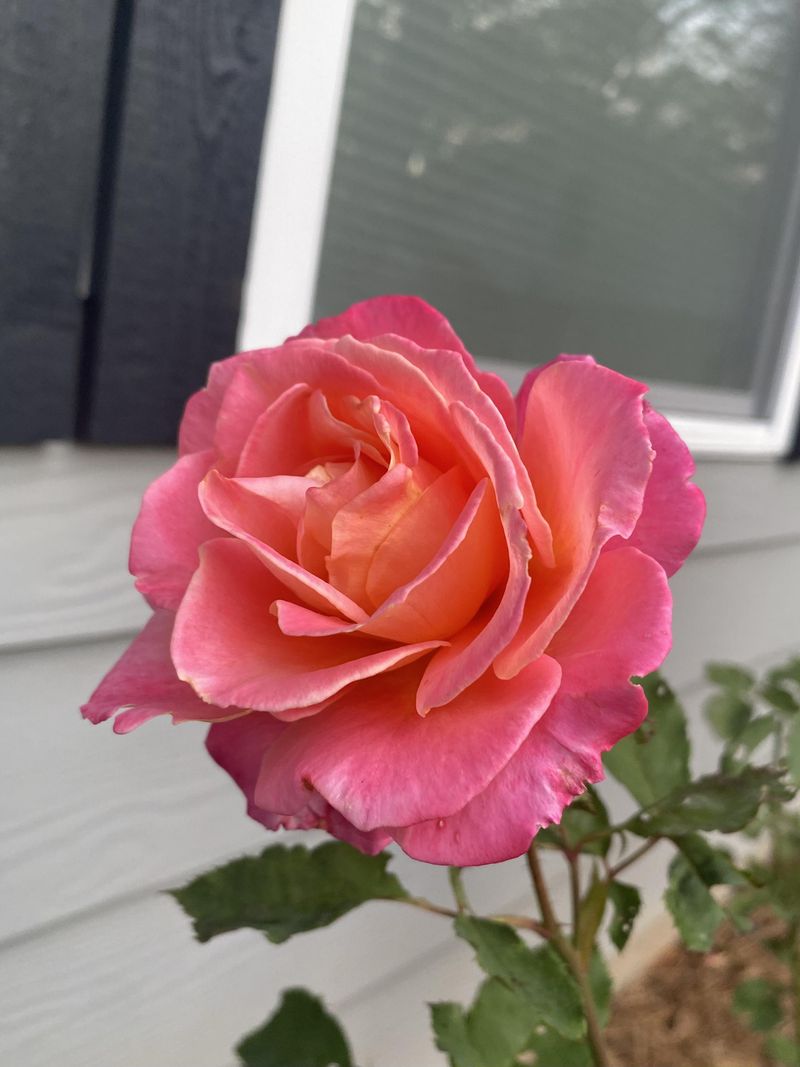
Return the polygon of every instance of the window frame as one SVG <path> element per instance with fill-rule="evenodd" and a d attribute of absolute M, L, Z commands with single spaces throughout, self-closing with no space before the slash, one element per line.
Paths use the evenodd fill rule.
<path fill-rule="evenodd" d="M 331 0 L 323 5 L 311 0 L 283 0 L 278 29 L 274 73 L 263 141 L 238 335 L 240 350 L 276 344 L 299 331 L 312 317 L 356 0 Z M 766 416 L 734 416 L 670 408 L 669 396 L 677 387 L 666 386 L 662 402 L 655 382 L 654 399 L 697 456 L 773 458 L 787 456 L 795 442 L 800 401 L 800 255 L 793 249 L 791 297 L 780 325 L 780 357 L 770 385 Z M 515 389 L 528 369 L 512 361 L 480 360 L 483 366 L 502 375 Z M 695 395 L 689 385 L 678 390 Z"/>

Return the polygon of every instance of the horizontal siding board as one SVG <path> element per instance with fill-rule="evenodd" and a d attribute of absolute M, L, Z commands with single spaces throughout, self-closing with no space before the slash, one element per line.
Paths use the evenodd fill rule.
<path fill-rule="evenodd" d="M 706 523 L 698 552 L 712 554 L 722 548 L 734 548 L 752 543 L 787 540 L 800 535 L 800 464 L 793 462 L 730 460 L 721 461 L 702 461 L 698 463 L 696 479 L 706 494 L 708 509 Z"/>
<path fill-rule="evenodd" d="M 145 621 L 150 611 L 135 591 L 127 567 L 130 532 L 143 493 L 149 482 L 165 470 L 174 457 L 165 450 L 100 450 L 53 443 L 38 448 L 6 450 L 0 453 L 0 546 L 0 648 L 72 640 L 136 629 Z"/>
<path fill-rule="evenodd" d="M 19 2 L 11 0 L 0 5 L 0 223 L 0 366 L 4 378 L 0 397 L 0 443 L 18 443 L 73 436 L 82 313 L 79 277 L 82 255 L 89 249 L 89 234 L 113 4 L 98 0 L 73 0 L 69 3 Z"/>
<path fill-rule="evenodd" d="M 27 1067 L 219 1067 L 234 1063 L 233 1048 L 245 1033 L 261 1023 L 275 1007 L 282 987 L 303 983 L 326 997 L 331 1006 L 375 981 L 388 960 L 396 966 L 411 945 L 418 957 L 430 956 L 431 939 L 450 934 L 445 923 L 435 917 L 401 910 L 399 906 L 372 904 L 326 931 L 300 936 L 284 946 L 275 946 L 251 931 L 227 935 L 202 946 L 192 941 L 187 924 L 167 898 L 152 898 L 69 926 L 47 938 L 4 951 L 0 971 L 0 1062 Z M 475 986 L 478 977 L 465 946 L 447 947 L 444 953 L 451 963 L 449 977 L 460 977 L 460 985 Z M 367 1046 L 361 1045 L 359 1063 L 383 1067 L 385 1059 L 379 1033 Z M 429 1046 L 429 1057 L 422 1061 L 391 1059 L 391 1063 L 443 1064 Z M 442 983 L 439 999 L 447 994 Z"/>
<path fill-rule="evenodd" d="M 124 124 L 111 226 L 107 281 L 100 316 L 87 435 L 90 440 L 111 443 L 167 443 L 173 441 L 186 396 L 203 384 L 209 363 L 233 352 L 270 78 L 279 6 L 278 0 L 183 0 L 170 4 L 141 0 L 137 5 L 131 49 Z"/>

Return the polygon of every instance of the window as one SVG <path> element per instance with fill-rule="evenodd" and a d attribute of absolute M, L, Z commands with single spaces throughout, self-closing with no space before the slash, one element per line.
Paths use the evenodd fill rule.
<path fill-rule="evenodd" d="M 309 316 L 325 315 L 379 291 L 419 292 L 449 315 L 478 359 L 516 383 L 527 368 L 562 351 L 591 352 L 608 365 L 651 382 L 653 395 L 698 451 L 779 454 L 790 444 L 800 369 L 800 338 L 795 342 L 800 126 L 800 10 L 793 0 L 416 0 L 363 0 L 329 5 L 322 25 L 312 25 L 291 0 L 284 7 L 262 185 L 262 216 L 256 230 L 242 339 L 246 346 L 292 332 Z M 255 293 L 272 295 L 273 309 L 254 310 Z M 259 227 L 270 246 L 259 254 Z"/>

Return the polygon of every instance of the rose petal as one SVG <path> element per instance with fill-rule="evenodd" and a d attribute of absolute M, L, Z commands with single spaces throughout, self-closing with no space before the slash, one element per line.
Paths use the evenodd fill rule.
<path fill-rule="evenodd" d="M 603 778 L 601 754 L 639 726 L 648 709 L 642 689 L 627 682 L 630 675 L 647 673 L 660 665 L 670 648 L 671 596 L 662 567 L 637 550 L 628 548 L 602 555 L 577 605 L 547 652 L 562 665 L 562 684 L 549 709 L 508 764 L 482 793 L 452 817 L 391 832 L 403 849 L 417 859 L 442 864 L 468 865 L 499 862 L 524 853 L 538 828 L 560 820 L 564 807 L 584 789 L 584 782 Z"/>
<path fill-rule="evenodd" d="M 211 721 L 231 718 L 231 709 L 222 709 L 202 701 L 190 686 L 178 678 L 170 654 L 170 643 L 175 615 L 166 611 L 157 611 L 101 682 L 81 711 L 84 717 L 95 724 L 107 720 L 119 711 L 114 724 L 115 732 L 124 733 L 157 715 L 171 714 L 174 721 Z M 242 714 L 237 707 L 232 714 Z"/>
<path fill-rule="evenodd" d="M 353 305 L 340 315 L 322 319 L 304 329 L 298 336 L 334 339 L 349 335 L 360 341 L 370 341 L 387 333 L 410 339 L 421 348 L 456 352 L 460 355 L 470 374 L 491 398 L 513 433 L 515 422 L 514 402 L 507 384 L 498 376 L 480 370 L 449 322 L 443 315 L 419 297 L 400 295 L 378 296 Z"/>
<path fill-rule="evenodd" d="M 500 447 L 514 465 L 516 493 L 521 496 L 521 506 L 536 550 L 546 565 L 554 563 L 551 531 L 541 512 L 526 468 L 505 422 L 472 377 L 465 370 L 463 362 L 450 352 L 425 350 L 403 337 L 388 336 L 376 339 L 376 345 L 400 354 L 410 363 L 421 370 L 426 380 L 445 398 L 452 410 L 456 408 L 468 411 L 489 430 L 494 447 Z M 465 440 L 469 446 L 469 434 Z"/>
<path fill-rule="evenodd" d="M 396 521 L 385 538 L 376 547 L 366 574 L 365 592 L 372 605 L 381 605 L 398 587 L 414 580 L 434 557 L 445 541 L 467 502 L 471 488 L 467 483 L 462 470 L 456 466 L 431 482 Z"/>
<path fill-rule="evenodd" d="M 239 355 L 211 364 L 206 387 L 195 393 L 187 402 L 180 425 L 179 436 L 179 456 L 194 452 L 210 450 L 213 446 L 217 416 L 228 386 L 242 359 Z"/>
<path fill-rule="evenodd" d="M 493 492 L 486 478 L 473 491 L 433 558 L 405 584 L 396 589 L 366 623 L 361 626 L 362 632 L 406 642 L 452 637 L 460 632 L 475 616 L 488 596 L 505 575 L 508 565 L 507 550 Z M 428 531 L 440 535 L 435 516 L 423 515 Z M 394 572 L 398 577 L 414 568 L 404 566 L 399 558 Z M 410 531 L 405 530 L 411 544 L 417 543 Z M 420 504 L 437 483 L 420 498 Z M 387 583 L 393 569 L 387 568 Z M 418 541 L 424 541 L 424 534 L 420 531 Z M 447 512 L 442 509 L 439 518 Z"/>
<path fill-rule="evenodd" d="M 357 368 L 381 386 L 376 391 L 382 399 L 405 413 L 420 454 L 442 472 L 465 461 L 449 430 L 450 421 L 448 401 L 424 373 L 399 352 L 387 347 L 357 341 L 349 336 L 334 342 L 336 351 L 351 367 Z M 451 355 L 465 379 L 470 379 L 459 358 Z"/>
<path fill-rule="evenodd" d="M 329 577 L 326 559 L 330 554 L 332 545 L 332 527 L 334 519 L 341 509 L 373 485 L 384 472 L 377 464 L 366 458 L 358 451 L 353 463 L 346 472 L 322 485 L 310 489 L 306 497 L 304 513 L 297 530 L 298 559 L 304 567 L 325 580 Z"/>
<path fill-rule="evenodd" d="M 132 533 L 129 563 L 130 570 L 136 577 L 136 586 L 153 607 L 175 610 L 198 563 L 198 548 L 204 541 L 220 536 L 220 531 L 205 515 L 198 499 L 198 487 L 213 461 L 213 452 L 191 453 L 181 458 L 166 472 L 152 483 L 145 493 Z"/>
<path fill-rule="evenodd" d="M 207 735 L 206 746 L 214 761 L 230 775 L 245 795 L 248 814 L 272 831 L 279 828 L 294 829 L 323 828 L 340 839 L 348 842 L 368 854 L 375 854 L 383 849 L 390 839 L 387 833 L 378 830 L 367 833 L 359 831 L 338 813 L 322 801 L 321 812 L 307 807 L 297 814 L 290 816 L 269 813 L 255 804 L 254 796 L 255 786 L 264 753 L 285 727 L 267 713 L 254 713 L 235 721 L 213 725 Z"/>
<path fill-rule="evenodd" d="M 234 480 L 226 478 L 212 470 L 201 485 L 200 498 L 203 509 L 218 527 L 231 533 L 234 537 L 248 545 L 284 586 L 273 599 L 281 599 L 289 589 L 311 607 L 323 613 L 337 611 L 354 621 L 364 621 L 368 616 L 361 607 L 330 584 L 304 568 L 249 531 L 248 524 L 253 519 L 250 513 L 251 495 Z"/>
<path fill-rule="evenodd" d="M 669 652 L 671 644 L 672 596 L 663 568 L 651 558 L 635 548 L 625 546 L 612 553 L 602 554 L 582 594 L 565 623 L 548 646 L 547 652 L 558 660 L 574 679 L 577 673 L 588 687 L 594 677 L 626 679 L 632 676 L 643 676 L 659 667 Z"/>
<path fill-rule="evenodd" d="M 361 684 L 319 716 L 293 724 L 266 753 L 256 792 L 257 803 L 269 810 L 292 812 L 304 803 L 304 793 L 313 788 L 360 830 L 368 830 L 446 815 L 456 811 L 495 777 L 548 706 L 560 680 L 560 667 L 545 656 L 511 683 L 500 683 L 490 672 L 447 706 L 422 719 L 416 712 L 415 691 L 420 675 L 419 667 L 409 667 Z"/>
<path fill-rule="evenodd" d="M 237 475 L 264 476 L 290 473 L 306 474 L 310 467 L 328 459 L 351 459 L 357 450 L 385 466 L 386 460 L 374 427 L 367 431 L 341 420 L 333 414 L 328 398 L 319 390 L 311 390 L 303 382 L 288 389 L 271 404 L 255 422 L 242 451 L 237 467 Z"/>
<path fill-rule="evenodd" d="M 644 494 L 652 466 L 650 439 L 644 423 L 642 398 L 645 386 L 586 359 L 556 361 L 537 373 L 529 392 L 520 449 L 537 492 L 537 499 L 553 531 L 556 566 L 549 570 L 534 556 L 532 568 L 532 589 L 519 630 L 494 666 L 500 677 L 510 677 L 544 650 L 580 595 L 604 544 L 614 535 L 630 536 L 642 510 Z"/>
<path fill-rule="evenodd" d="M 411 857 L 430 863 L 465 866 L 502 862 L 525 853 L 538 829 L 560 820 L 565 807 L 584 790 L 586 780 L 595 781 L 602 777 L 602 771 L 598 772 L 599 761 L 585 762 L 581 756 L 562 744 L 549 729 L 549 722 L 566 712 L 570 720 L 586 714 L 587 710 L 605 725 L 604 736 L 608 746 L 637 727 L 646 715 L 647 705 L 642 689 L 626 683 L 620 683 L 611 689 L 600 689 L 575 697 L 559 692 L 543 720 L 535 726 L 517 752 L 489 785 L 453 816 L 421 822 L 415 825 L 391 831 L 393 837 Z"/>
<path fill-rule="evenodd" d="M 276 617 L 281 632 L 288 636 L 299 636 L 322 637 L 345 633 L 351 633 L 359 628 L 359 624 L 349 622 L 338 617 L 321 614 L 303 606 L 282 600 L 276 600 L 270 608 Z"/>
<path fill-rule="evenodd" d="M 470 410 L 459 404 L 453 404 L 453 420 L 462 437 L 469 439 L 471 447 L 489 473 L 495 492 L 506 539 L 509 568 L 506 586 L 497 603 L 491 605 L 451 640 L 450 644 L 431 659 L 418 693 L 418 707 L 421 715 L 431 708 L 446 704 L 481 675 L 506 647 L 518 631 L 530 585 L 528 566 L 531 555 L 526 526 L 516 508 L 522 503 L 517 490 L 513 465 L 503 451 L 492 446 L 492 435 Z"/>
<path fill-rule="evenodd" d="M 235 705 L 262 711 L 279 711 L 316 705 L 352 682 L 396 668 L 439 646 L 439 641 L 389 649 L 384 642 L 346 635 L 318 639 L 285 636 L 268 608 L 285 591 L 281 583 L 245 544 L 225 537 L 203 545 L 200 565 L 180 606 L 172 642 L 172 657 L 179 677 L 188 682 L 201 697 L 225 707 Z"/>
<path fill-rule="evenodd" d="M 216 763 L 227 772 L 245 795 L 248 815 L 272 830 L 282 829 L 313 829 L 320 825 L 320 815 L 307 807 L 292 816 L 277 815 L 263 811 L 254 803 L 254 791 L 263 754 L 287 726 L 268 713 L 254 712 L 230 722 L 216 724 L 211 727 L 206 738 L 207 750 Z"/>
<path fill-rule="evenodd" d="M 237 461 L 256 422 L 266 409 L 284 393 L 302 383 L 311 391 L 320 390 L 326 393 L 333 389 L 341 396 L 351 395 L 362 397 L 382 393 L 375 378 L 339 355 L 331 342 L 308 340 L 289 342 L 276 348 L 257 350 L 242 354 L 241 361 L 231 380 L 218 414 L 215 433 L 215 446 L 222 456 L 233 462 Z"/>
<path fill-rule="evenodd" d="M 367 582 L 376 553 L 402 518 L 420 499 L 425 491 L 434 481 L 438 472 L 421 462 L 413 469 L 397 464 L 374 484 L 339 509 L 332 522 L 331 533 L 331 552 L 326 562 L 331 584 L 343 594 L 369 612 L 376 606 L 370 599 L 367 592 Z"/>
<path fill-rule="evenodd" d="M 631 535 L 626 541 L 618 537 L 612 539 L 606 547 L 607 551 L 627 544 L 640 549 L 658 561 L 670 577 L 678 570 L 698 542 L 704 522 L 706 509 L 704 496 L 699 487 L 689 481 L 695 470 L 694 462 L 688 448 L 664 417 L 645 404 L 645 420 L 655 454 L 652 473 L 645 492 L 642 512 Z"/>

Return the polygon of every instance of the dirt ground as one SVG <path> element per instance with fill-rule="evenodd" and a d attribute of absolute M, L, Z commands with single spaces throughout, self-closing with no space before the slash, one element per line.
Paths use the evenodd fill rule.
<path fill-rule="evenodd" d="M 671 948 L 639 979 L 626 986 L 615 1000 L 607 1036 L 615 1067 L 773 1067 L 773 1062 L 765 1054 L 761 1036 L 750 1031 L 730 1007 L 733 990 L 743 980 L 759 977 L 787 981 L 788 973 L 761 941 L 781 933 L 781 922 L 769 915 L 759 915 L 753 931 L 743 935 L 726 926 L 721 932 L 714 950 L 707 954 L 692 953 L 679 947 Z M 792 1006 L 787 1002 L 785 1015 Z"/>

